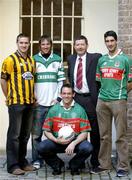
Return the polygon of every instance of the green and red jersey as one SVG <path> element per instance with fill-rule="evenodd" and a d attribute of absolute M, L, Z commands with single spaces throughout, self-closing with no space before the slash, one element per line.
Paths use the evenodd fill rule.
<path fill-rule="evenodd" d="M 127 99 L 127 83 L 130 81 L 132 81 L 132 60 L 128 58 L 129 57 L 122 52 L 120 50 L 114 57 L 110 57 L 108 54 L 101 57 L 99 60 L 97 67 L 96 76 L 96 80 L 101 82 L 101 87 L 99 95 L 99 98 L 105 101 L 117 100 L 122 99 Z"/>
<path fill-rule="evenodd" d="M 77 137 L 81 132 L 87 132 L 91 130 L 90 124 L 86 113 L 84 109 L 78 104 L 73 101 L 73 102 L 70 108 L 69 109 L 65 109 L 63 105 L 62 106 L 62 102 L 60 103 L 55 104 L 53 107 L 51 107 L 48 113 L 45 121 L 43 125 L 43 130 L 52 132 L 55 137 L 58 137 L 58 132 L 61 127 L 68 125 L 70 125 L 73 129 Z"/>

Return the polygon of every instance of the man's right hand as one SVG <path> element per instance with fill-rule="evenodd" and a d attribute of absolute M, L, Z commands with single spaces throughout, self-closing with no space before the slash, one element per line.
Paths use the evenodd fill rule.
<path fill-rule="evenodd" d="M 62 137 L 58 137 L 56 143 L 61 144 L 63 145 L 68 144 L 71 142 L 71 139 L 65 139 Z"/>

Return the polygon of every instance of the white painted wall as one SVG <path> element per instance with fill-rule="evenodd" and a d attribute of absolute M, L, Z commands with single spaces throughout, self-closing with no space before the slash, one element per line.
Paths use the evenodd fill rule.
<path fill-rule="evenodd" d="M 116 0 L 83 0 L 83 15 L 85 19 L 84 20 L 82 23 L 83 28 L 83 32 L 82 33 L 86 35 L 89 41 L 89 51 L 92 52 L 99 52 L 106 53 L 106 48 L 104 44 L 104 40 L 103 36 L 105 32 L 109 30 L 113 30 L 117 32 L 118 28 L 118 1 Z"/>
<path fill-rule="evenodd" d="M 83 20 L 82 25 L 82 34 L 86 35 L 88 37 L 89 43 L 89 51 L 92 52 L 98 52 L 105 53 L 106 49 L 104 44 L 103 37 L 104 32 L 111 29 L 117 31 L 118 19 L 117 9 L 118 5 L 118 1 L 114 0 L 83 0 L 83 15 L 85 19 Z M 16 47 L 15 42 L 17 34 L 18 36 L 19 30 L 19 0 L 0 0 L 0 54 L 0 65 L 1 67 L 2 60 L 10 54 L 15 51 Z M 0 87 L 0 102 L 1 106 L 0 111 L 0 149 L 5 149 L 6 139 L 6 133 L 8 125 L 8 114 L 7 109 L 4 102 L 5 100 Z M 31 147 L 30 144 L 29 147 Z"/>
<path fill-rule="evenodd" d="M 19 32 L 19 0 L 0 0 L 0 67 L 3 60 L 5 58 L 10 54 L 15 51 L 16 47 L 16 45 L 15 41 L 16 37 Z M 5 149 L 6 139 L 6 133 L 8 125 L 8 115 L 7 108 L 5 105 L 5 99 L 2 92 L 1 87 L 0 90 L 0 106 L 1 104 L 0 111 L 0 149 Z"/>

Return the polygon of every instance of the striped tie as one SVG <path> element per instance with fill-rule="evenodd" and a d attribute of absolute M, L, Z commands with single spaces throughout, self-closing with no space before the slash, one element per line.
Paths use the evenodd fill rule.
<path fill-rule="evenodd" d="M 79 62 L 77 70 L 77 74 L 76 83 L 76 87 L 79 89 L 83 88 L 82 87 L 82 60 L 83 59 L 79 58 Z"/>

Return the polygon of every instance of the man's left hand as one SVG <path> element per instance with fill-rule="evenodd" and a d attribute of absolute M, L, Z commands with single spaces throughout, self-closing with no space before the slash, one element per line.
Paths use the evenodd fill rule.
<path fill-rule="evenodd" d="M 69 155 L 72 155 L 74 153 L 75 145 L 74 141 L 72 141 L 65 150 L 65 153 Z"/>

